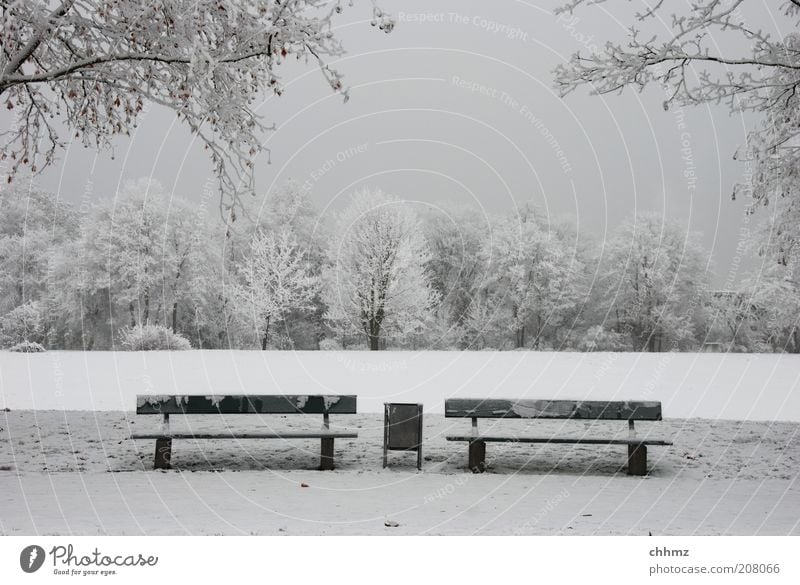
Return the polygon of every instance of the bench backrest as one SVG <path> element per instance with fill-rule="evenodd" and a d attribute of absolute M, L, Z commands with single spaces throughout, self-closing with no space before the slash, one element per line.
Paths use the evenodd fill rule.
<path fill-rule="evenodd" d="M 210 396 L 188 395 L 137 395 L 137 414 L 243 414 L 250 413 L 273 414 L 356 414 L 356 395 L 226 395 Z"/>
<path fill-rule="evenodd" d="M 522 399 L 518 400 L 496 399 L 446 399 L 445 404 L 445 417 L 480 418 L 535 418 L 601 420 L 662 420 L 661 403 L 656 401 L 588 401 L 566 400 L 542 400 Z"/>

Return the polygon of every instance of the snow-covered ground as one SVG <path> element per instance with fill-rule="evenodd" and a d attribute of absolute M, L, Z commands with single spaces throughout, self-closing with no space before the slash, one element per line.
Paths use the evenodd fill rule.
<path fill-rule="evenodd" d="M 32 357 L 0 353 L 0 377 L 3 405 L 11 410 L 0 415 L 0 534 L 649 534 L 800 534 L 800 431 L 797 388 L 800 360 L 796 356 L 497 353 L 318 353 L 201 352 L 132 354 L 52 352 Z M 650 474 L 643 478 L 626 476 L 624 447 L 511 444 L 488 445 L 489 472 L 477 476 L 465 470 L 466 444 L 445 442 L 446 433 L 468 430 L 469 420 L 445 419 L 440 413 L 446 396 L 645 398 L 663 400 L 666 421 L 636 425 L 639 433 L 674 440 L 675 446 L 649 449 Z M 337 392 L 359 394 L 359 415 L 332 416 L 332 424 L 359 431 L 359 439 L 336 441 L 336 471 L 318 472 L 318 440 L 176 441 L 173 448 L 174 471 L 151 471 L 153 441 L 131 441 L 131 431 L 158 428 L 158 417 L 136 416 L 132 411 L 136 392 L 209 394 L 213 392 L 290 393 Z M 378 413 L 384 400 L 421 401 L 425 404 L 425 463 L 422 473 L 415 472 L 413 454 L 390 453 L 391 468 L 382 470 L 382 415 Z M 173 417 L 175 429 L 318 428 L 321 416 L 213 416 Z M 626 434 L 625 424 L 541 421 L 499 421 L 497 431 L 521 434 Z"/>
<path fill-rule="evenodd" d="M 10 411 L 0 418 L 3 427 L 0 480 L 0 533 L 115 534 L 421 534 L 800 534 L 800 424 L 673 419 L 641 426 L 641 432 L 673 439 L 674 447 L 650 448 L 650 476 L 638 479 L 624 474 L 624 448 L 501 444 L 488 446 L 489 472 L 477 476 L 465 470 L 466 445 L 444 441 L 446 432 L 467 428 L 469 421 L 455 421 L 434 413 L 425 417 L 424 472 L 416 473 L 414 454 L 390 453 L 391 468 L 381 469 L 382 418 L 373 414 L 332 417 L 334 423 L 359 430 L 359 439 L 337 441 L 337 471 L 318 472 L 319 441 L 175 441 L 173 455 L 175 471 L 151 471 L 153 441 L 130 441 L 131 429 L 158 428 L 157 418 L 117 412 Z M 256 423 L 276 428 L 315 428 L 319 417 L 247 417 L 175 417 L 175 428 L 220 429 L 222 425 L 251 430 Z M 583 423 L 503 421 L 503 429 L 513 433 L 596 433 L 625 430 L 618 423 L 598 423 L 594 429 Z M 386 519 L 398 522 L 398 527 L 385 527 Z"/>

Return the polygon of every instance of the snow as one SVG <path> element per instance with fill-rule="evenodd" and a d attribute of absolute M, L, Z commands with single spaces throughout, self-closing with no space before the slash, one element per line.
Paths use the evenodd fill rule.
<path fill-rule="evenodd" d="M 387 474 L 357 477 L 359 488 L 353 489 L 354 477 L 341 474 L 316 472 L 284 472 L 279 476 L 253 472 L 192 474 L 187 473 L 99 475 L 84 483 L 76 473 L 53 479 L 43 475 L 27 477 L 23 485 L 31 506 L 30 514 L 23 506 L 15 505 L 3 519 L 6 534 L 109 534 L 146 535 L 225 534 L 362 535 L 443 534 L 648 535 L 706 535 L 782 535 L 799 533 L 795 518 L 779 510 L 800 496 L 800 491 L 789 482 L 765 483 L 758 481 L 710 480 L 701 484 L 679 483 L 662 493 L 660 484 L 588 477 L 563 478 L 547 476 L 511 482 L 497 474 L 474 477 L 454 489 L 452 476 L 414 476 L 403 479 Z M 21 501 L 21 484 L 7 474 L 0 477 L 0 505 Z M 425 500 L 431 490 L 447 494 L 455 489 L 459 495 L 457 504 L 452 496 Z M 400 526 L 385 527 L 387 515 Z M 300 488 L 301 480 L 309 481 L 309 488 Z"/>
<path fill-rule="evenodd" d="M 85 352 L 51 351 L 39 354 L 20 354 L 0 351 L 0 408 L 22 409 L 133 410 L 137 394 L 177 395 L 264 394 L 357 394 L 359 412 L 383 412 L 383 402 L 423 402 L 426 412 L 442 412 L 446 397 L 602 400 L 661 400 L 665 417 L 749 420 L 800 420 L 800 355 L 782 354 L 475 352 L 279 352 L 196 350 L 183 352 Z"/>
<path fill-rule="evenodd" d="M 336 440 L 336 471 L 318 472 L 319 440 L 174 441 L 172 472 L 151 471 L 154 441 L 131 441 L 129 433 L 157 428 L 160 417 L 117 412 L 10 411 L 0 417 L 0 474 L 0 534 L 639 534 L 800 534 L 800 485 L 797 481 L 800 458 L 800 424 L 783 422 L 776 423 L 671 419 L 639 425 L 641 434 L 674 440 L 675 446 L 649 449 L 650 475 L 641 479 L 624 474 L 625 447 L 550 445 L 492 444 L 487 447 L 488 472 L 478 475 L 465 471 L 467 445 L 445 441 L 445 434 L 469 428 L 469 420 L 444 418 L 441 414 L 424 414 L 424 471 L 415 472 L 415 453 L 391 453 L 389 469 L 382 469 L 382 416 L 378 414 L 331 415 L 333 427 L 359 430 L 358 439 Z M 174 430 L 252 429 L 255 424 L 272 429 L 304 429 L 315 424 L 319 416 L 208 416 L 174 417 Z M 503 432 L 523 434 L 627 433 L 625 422 L 539 421 L 501 420 Z M 399 524 L 387 529 L 387 519 Z"/>
<path fill-rule="evenodd" d="M 0 389 L 5 412 L 0 412 L 0 534 L 649 534 L 800 534 L 800 393 L 797 389 L 800 358 L 792 355 L 499 353 L 493 352 L 258 352 L 192 351 L 168 353 L 48 352 L 44 354 L 0 354 Z M 476 476 L 466 470 L 467 444 L 444 440 L 447 434 L 469 434 L 470 420 L 442 416 L 445 397 L 544 398 L 662 400 L 665 421 L 636 423 L 639 437 L 674 441 L 674 446 L 648 449 L 649 476 L 626 476 L 624 446 L 490 444 L 487 449 L 488 472 Z M 158 431 L 161 416 L 136 416 L 133 410 L 143 385 L 148 393 L 219 396 L 221 392 L 337 394 L 358 394 L 358 415 L 330 415 L 332 430 L 357 430 L 359 438 L 336 440 L 335 472 L 319 472 L 319 440 L 183 440 L 173 442 L 173 471 L 152 471 L 154 440 L 130 440 L 132 432 Z M 424 402 L 424 471 L 415 472 L 415 454 L 390 453 L 390 468 L 382 469 L 383 401 Z M 519 436 L 628 436 L 625 421 L 482 419 L 479 430 Z M 321 415 L 171 416 L 172 431 L 307 430 L 318 426 Z"/>
<path fill-rule="evenodd" d="M 327 395 L 323 397 L 325 411 L 330 410 L 331 407 L 339 402 L 340 398 L 339 396 L 327 396 Z"/>

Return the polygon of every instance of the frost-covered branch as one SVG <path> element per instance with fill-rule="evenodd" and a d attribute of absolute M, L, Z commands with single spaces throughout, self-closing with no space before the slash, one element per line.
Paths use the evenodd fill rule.
<path fill-rule="evenodd" d="M 225 207 L 237 205 L 241 193 L 252 190 L 253 162 L 263 152 L 264 133 L 275 127 L 256 114 L 257 99 L 269 93 L 282 95 L 280 67 L 288 58 L 309 62 L 319 67 L 331 89 L 348 96 L 340 74 L 326 63 L 329 58 L 343 55 L 343 48 L 331 29 L 334 17 L 343 11 L 343 0 L 267 0 L 255 3 L 248 0 L 64 0 L 55 9 L 50 1 L 0 2 L 0 98 L 4 107 L 15 114 L 15 121 L 2 135 L 0 157 L 9 163 L 9 182 L 23 166 L 37 172 L 53 162 L 58 152 L 70 138 L 97 149 L 110 147 L 116 136 L 130 134 L 148 102 L 171 108 L 205 144 L 219 179 Z M 392 30 L 394 21 L 373 4 L 373 23 L 386 33 Z M 56 118 L 65 124 L 67 132 L 55 125 Z"/>
<path fill-rule="evenodd" d="M 626 42 L 608 41 L 602 49 L 592 54 L 577 53 L 555 70 L 555 83 L 563 96 L 586 84 L 596 95 L 622 91 L 626 86 L 642 90 L 649 85 L 661 86 L 665 94 L 664 107 L 718 103 L 726 104 L 732 111 L 749 111 L 763 115 L 763 122 L 749 133 L 747 145 L 735 157 L 748 159 L 752 165 L 751 179 L 735 187 L 734 196 L 742 193 L 751 198 L 751 211 L 769 202 L 773 196 L 789 197 L 794 203 L 800 196 L 797 187 L 800 176 L 800 111 L 798 99 L 800 80 L 800 34 L 793 32 L 779 39 L 762 30 L 748 26 L 741 11 L 746 0 L 699 0 L 680 8 L 671 3 L 657 2 L 635 14 Z M 781 13 L 789 25 L 796 27 L 800 11 L 800 2 L 784 2 Z M 742 49 L 737 53 L 723 54 L 718 40 L 734 38 Z M 558 9 L 560 13 L 586 8 L 593 3 L 588 0 L 574 0 Z M 657 32 L 655 19 L 670 23 L 670 32 L 665 35 Z M 795 230 L 786 237 L 800 237 L 800 231 Z"/>

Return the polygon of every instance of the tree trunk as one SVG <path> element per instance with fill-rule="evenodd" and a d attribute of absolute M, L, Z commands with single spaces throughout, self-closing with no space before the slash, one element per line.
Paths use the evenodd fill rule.
<path fill-rule="evenodd" d="M 375 318 L 369 320 L 367 330 L 369 342 L 369 347 L 371 351 L 381 350 L 380 337 L 381 321 Z"/>
<path fill-rule="evenodd" d="M 142 321 L 143 326 L 149 324 L 149 293 L 145 291 L 144 298 L 144 311 Z"/>
<path fill-rule="evenodd" d="M 376 351 L 381 349 L 380 344 L 380 325 L 373 320 L 369 325 L 369 331 L 368 335 L 369 341 L 369 347 L 371 351 Z"/>
<path fill-rule="evenodd" d="M 131 301 L 129 304 L 129 309 L 131 321 L 131 328 L 136 327 L 135 311 L 134 307 L 134 303 Z"/>
<path fill-rule="evenodd" d="M 179 264 L 176 273 L 174 281 L 174 293 L 177 300 L 178 294 L 178 284 L 180 280 L 182 272 L 182 269 L 186 260 L 186 255 L 184 255 Z M 172 328 L 173 332 L 177 332 L 176 325 L 177 327 L 177 309 L 178 303 L 176 299 L 173 304 L 172 313 Z"/>
<path fill-rule="evenodd" d="M 516 332 L 515 337 L 515 348 L 523 348 L 525 345 L 525 325 L 519 328 Z"/>
<path fill-rule="evenodd" d="M 262 339 L 262 351 L 267 349 L 268 344 L 269 334 L 270 319 L 268 316 L 266 319 L 266 325 L 264 335 Z"/>
<path fill-rule="evenodd" d="M 514 330 L 514 340 L 515 348 L 523 347 L 524 343 L 524 325 Z M 518 307 L 512 304 L 512 319 L 517 322 L 518 311 Z"/>
<path fill-rule="evenodd" d="M 545 322 L 542 318 L 541 314 L 537 314 L 537 329 L 535 337 L 533 342 L 532 349 L 538 350 L 542 341 L 544 333 L 544 326 Z M 556 345 L 557 334 L 558 328 L 554 326 L 552 339 L 553 343 L 553 347 L 557 346 Z"/>
<path fill-rule="evenodd" d="M 374 334 L 370 333 L 369 338 L 369 342 L 370 350 L 380 350 L 379 336 Z"/>

